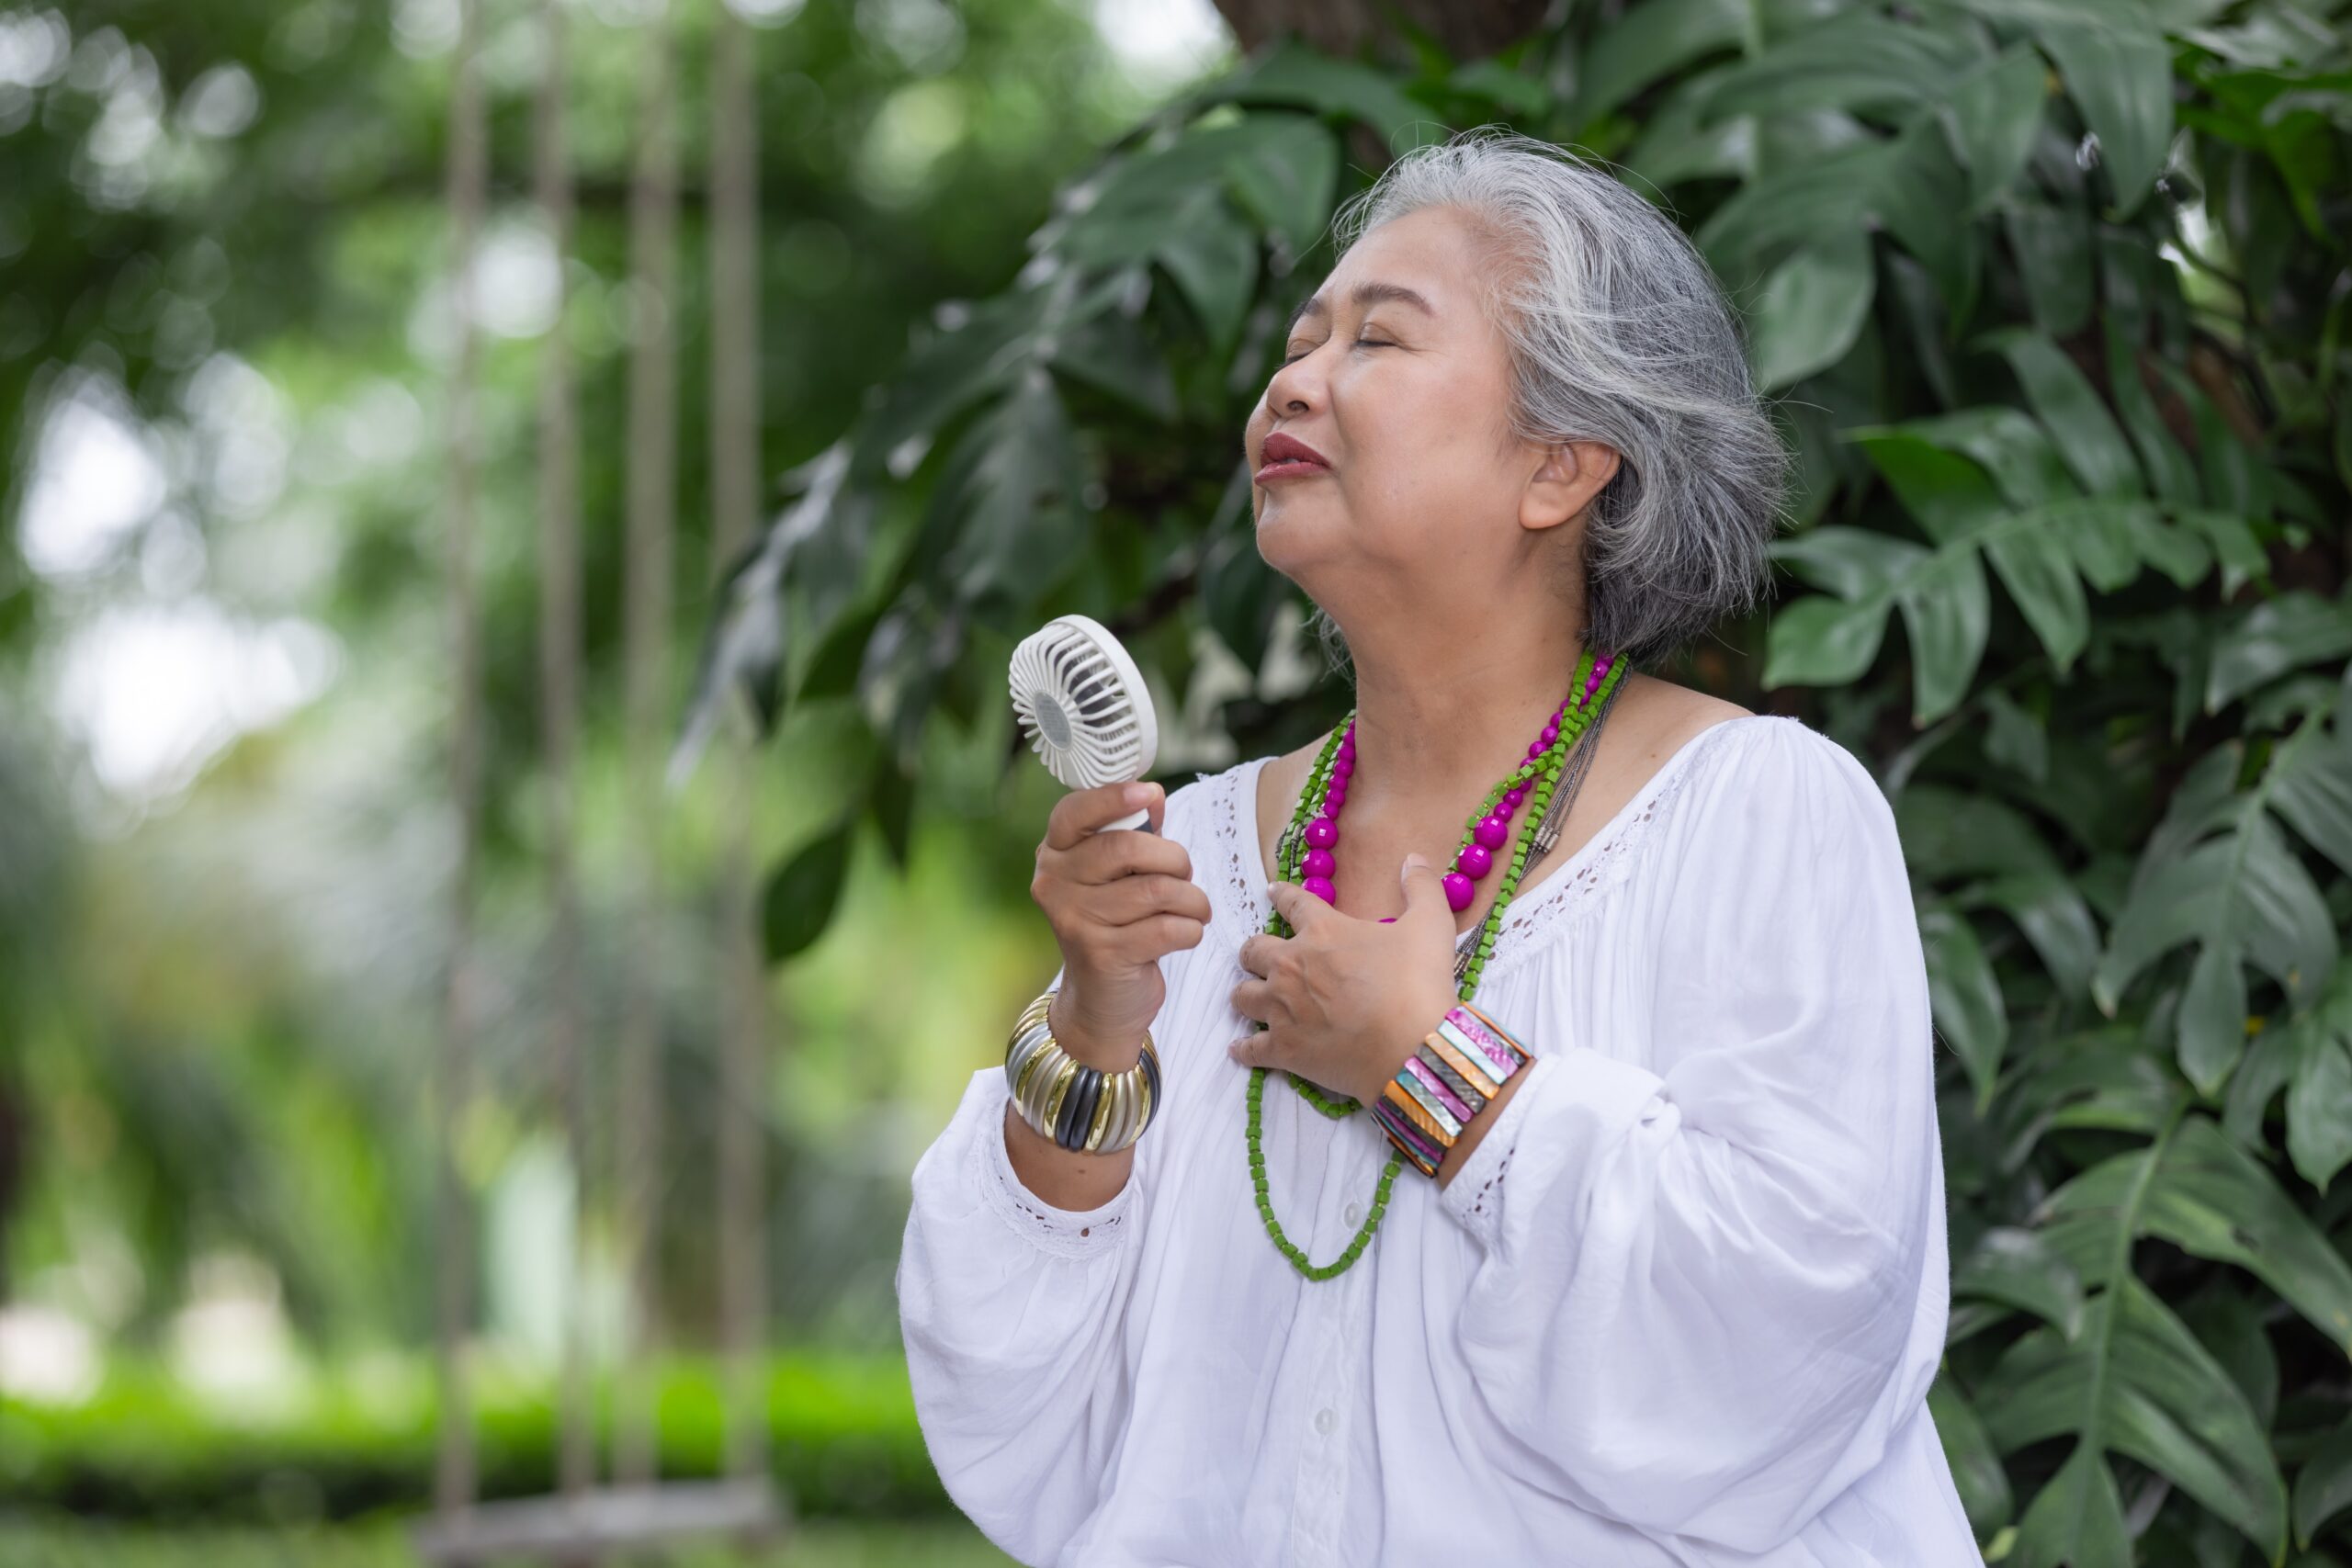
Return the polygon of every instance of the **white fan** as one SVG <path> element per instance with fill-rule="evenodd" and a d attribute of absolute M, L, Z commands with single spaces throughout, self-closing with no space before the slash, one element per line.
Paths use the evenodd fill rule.
<path fill-rule="evenodd" d="M 1074 614 L 1056 618 L 1017 645 L 1010 663 L 1010 690 L 1015 712 L 1035 750 L 1056 778 L 1070 789 L 1091 788 L 1141 779 L 1155 762 L 1158 737 L 1154 706 L 1136 665 L 1114 636 L 1091 617 Z M 1148 808 L 1109 823 L 1105 829 L 1149 829 Z"/>

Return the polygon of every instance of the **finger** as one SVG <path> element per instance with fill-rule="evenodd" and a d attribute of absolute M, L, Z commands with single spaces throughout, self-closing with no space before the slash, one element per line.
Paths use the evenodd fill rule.
<path fill-rule="evenodd" d="M 1157 783 L 1115 784 L 1070 792 L 1057 802 L 1049 814 L 1045 843 L 1057 850 L 1070 850 L 1087 837 L 1122 817 L 1163 801 L 1164 792 Z"/>
<path fill-rule="evenodd" d="M 1238 955 L 1238 963 L 1250 974 L 1262 977 L 1270 975 L 1275 945 L 1284 940 L 1261 931 L 1253 933 L 1241 943 Z"/>
<path fill-rule="evenodd" d="M 1278 880 L 1268 884 L 1269 901 L 1275 911 L 1283 916 L 1295 932 L 1304 934 L 1312 929 L 1316 921 L 1335 912 L 1317 897 L 1295 883 Z"/>
<path fill-rule="evenodd" d="M 1046 849 L 1043 852 L 1056 857 L 1056 873 L 1079 884 L 1106 884 L 1135 875 L 1164 874 L 1189 880 L 1193 872 L 1190 859 L 1182 843 L 1148 833 L 1112 831 L 1093 833 L 1068 850 Z"/>
<path fill-rule="evenodd" d="M 1165 914 L 1181 915 L 1204 924 L 1213 913 L 1207 895 L 1191 881 L 1169 875 L 1154 874 L 1125 877 L 1087 892 L 1082 902 L 1088 915 L 1102 926 L 1122 926 Z"/>
<path fill-rule="evenodd" d="M 1243 1067 L 1278 1067 L 1282 1066 L 1282 1043 L 1277 1038 L 1274 1031 L 1270 1029 L 1256 1032 L 1228 1045 L 1228 1058 Z"/>
<path fill-rule="evenodd" d="M 1442 874 L 1424 856 L 1416 852 L 1406 855 L 1400 873 L 1405 902 L 1405 917 L 1419 918 L 1425 909 L 1445 912 L 1448 926 L 1453 924 L 1451 905 L 1446 897 Z"/>
<path fill-rule="evenodd" d="M 1236 987 L 1232 994 L 1233 1006 L 1244 1016 L 1262 1023 L 1271 1021 L 1273 1000 L 1273 988 L 1268 981 L 1252 979 L 1245 981 Z"/>

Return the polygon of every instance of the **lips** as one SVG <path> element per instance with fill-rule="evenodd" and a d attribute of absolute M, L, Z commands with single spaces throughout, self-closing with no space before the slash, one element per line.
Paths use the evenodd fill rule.
<path fill-rule="evenodd" d="M 1261 452 L 1262 466 L 1255 477 L 1261 483 L 1273 478 L 1329 472 L 1330 465 L 1322 455 L 1302 441 L 1285 433 L 1276 432 L 1267 437 Z"/>

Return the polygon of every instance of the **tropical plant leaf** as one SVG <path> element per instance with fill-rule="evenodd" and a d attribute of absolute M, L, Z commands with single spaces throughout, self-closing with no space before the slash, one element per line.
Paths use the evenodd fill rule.
<path fill-rule="evenodd" d="M 852 835 L 845 826 L 823 833 L 805 846 L 771 875 L 763 894 L 762 921 L 764 953 L 769 964 L 783 963 L 812 946 L 830 923 L 848 873 Z"/>
<path fill-rule="evenodd" d="M 1999 983 L 1973 931 L 1963 914 L 1954 908 L 1937 907 L 1923 910 L 1919 919 L 1934 1022 L 1961 1060 L 1975 1089 L 1976 1109 L 1981 1116 L 1989 1104 L 1997 1081 L 2007 1034 L 2007 1019 Z"/>
<path fill-rule="evenodd" d="M 1751 355 L 1758 387 L 1770 391 L 1796 382 L 1845 358 L 1867 321 L 1875 289 L 1868 236 L 1860 231 L 1839 235 L 1795 253 L 1768 277 L 1753 312 Z"/>
<path fill-rule="evenodd" d="M 2015 1495 L 1999 1456 L 1974 1409 L 1946 1372 L 1939 1371 L 1928 1393 L 1928 1402 L 1951 1475 L 1973 1532 L 1980 1540 L 1989 1539 L 2014 1517 Z"/>
<path fill-rule="evenodd" d="M 2042 119 L 2047 73 L 2042 61 L 2029 48 L 2015 46 L 1970 68 L 1952 87 L 1941 107 L 1941 118 L 1954 150 L 1969 171 L 1968 211 L 1972 215 L 1986 210 L 2009 189 L 2023 169 Z"/>

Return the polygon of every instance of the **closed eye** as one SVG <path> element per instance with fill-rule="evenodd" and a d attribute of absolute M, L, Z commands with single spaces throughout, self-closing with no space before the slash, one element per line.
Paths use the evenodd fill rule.
<path fill-rule="evenodd" d="M 1360 338 L 1352 341 L 1351 346 L 1365 347 L 1397 346 L 1393 343 L 1384 340 Z M 1285 355 L 1281 363 L 1286 366 L 1312 352 L 1313 346 Z"/>

